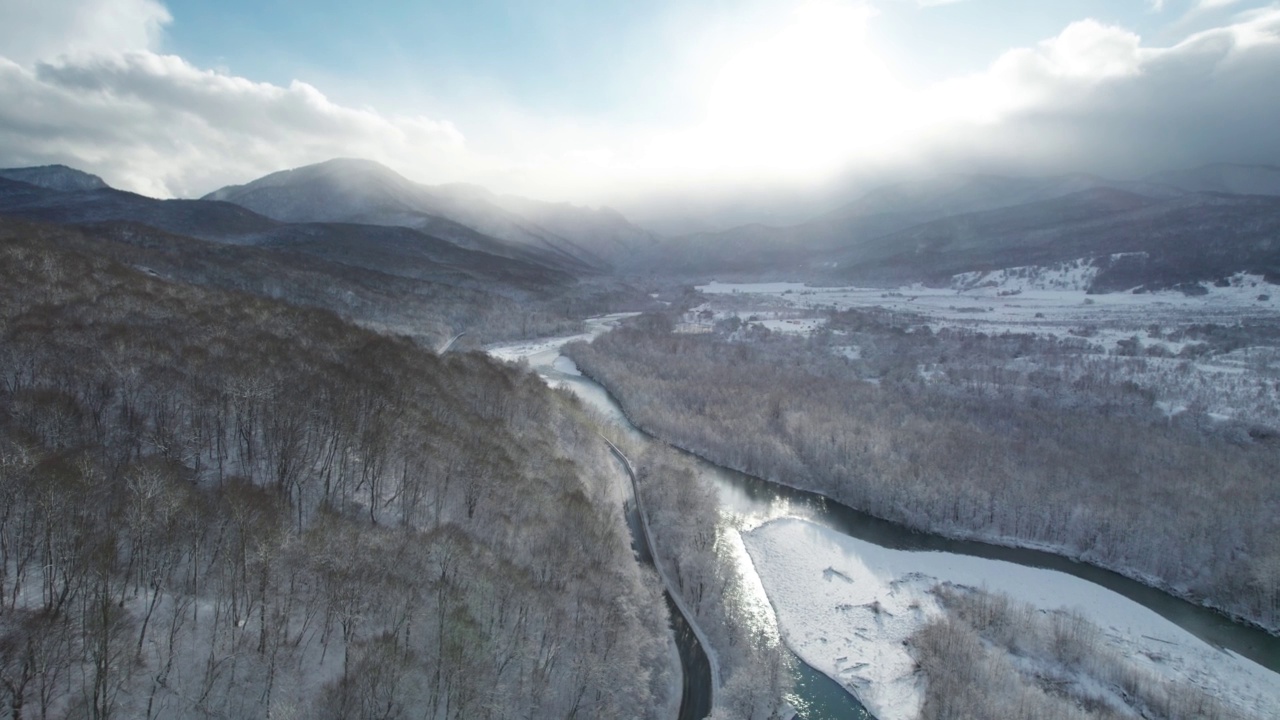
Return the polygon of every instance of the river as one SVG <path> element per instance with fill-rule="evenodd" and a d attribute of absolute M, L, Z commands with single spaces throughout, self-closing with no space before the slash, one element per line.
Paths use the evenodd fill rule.
<path fill-rule="evenodd" d="M 1230 650 L 1274 672 L 1280 672 L 1280 638 L 1271 635 L 1118 574 L 1046 552 L 951 539 L 915 531 L 859 512 L 819 495 L 777 484 L 728 469 L 690 455 L 704 476 L 716 486 L 723 508 L 741 519 L 745 527 L 753 527 L 780 517 L 799 517 L 839 533 L 886 548 L 914 551 L 928 551 L 1000 560 L 1029 567 L 1062 572 L 1109 589 L 1153 611 L 1215 647 Z M 602 386 L 578 373 L 572 362 L 560 355 L 560 346 L 573 339 L 587 339 L 607 329 L 617 317 L 593 320 L 588 335 L 490 350 L 493 355 L 507 359 L 523 358 L 549 385 L 566 387 L 629 434 L 648 443 L 654 441 L 630 423 L 615 400 Z M 871 717 L 859 703 L 836 682 L 802 663 L 792 702 L 805 720 Z M 739 560 L 743 572 L 755 573 L 744 552 Z M 766 598 L 760 604 L 768 612 Z"/>

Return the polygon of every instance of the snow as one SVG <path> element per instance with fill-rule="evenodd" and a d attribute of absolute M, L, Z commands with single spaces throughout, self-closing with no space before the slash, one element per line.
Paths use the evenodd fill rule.
<path fill-rule="evenodd" d="M 1075 261 L 1046 266 L 1023 266 L 991 271 L 980 271 L 960 274 L 952 277 L 952 288 L 959 290 L 969 290 L 987 287 L 998 288 L 997 292 L 1018 293 L 1028 290 L 1063 290 L 1084 291 L 1091 285 L 1100 270 L 1093 262 L 1081 259 Z"/>
<path fill-rule="evenodd" d="M 915 718 L 923 698 L 923 686 L 903 641 L 942 610 L 929 590 L 941 581 L 999 592 L 1044 609 L 1076 609 L 1102 629 L 1108 643 L 1140 668 L 1200 687 L 1258 717 L 1280 717 L 1280 678 L 1254 662 L 1212 647 L 1152 611 L 1102 587 L 1062 573 L 960 555 L 895 551 L 854 539 L 792 517 L 793 510 L 778 506 L 766 517 L 743 514 L 755 504 L 721 499 L 749 530 L 729 546 L 744 579 L 743 591 L 753 602 L 752 615 L 763 633 L 778 632 L 804 661 L 850 688 L 878 719 Z M 1121 312 L 1137 328 L 1153 323 L 1153 309 L 1179 313 L 1193 307 L 1213 311 L 1213 303 L 1258 292 L 1260 278 L 1240 277 L 1228 288 L 1213 288 L 1208 297 L 1188 298 L 1179 294 L 1088 296 L 1076 291 L 1029 291 L 1013 298 L 984 295 L 971 302 L 994 305 L 1008 316 L 1027 322 L 1039 306 L 1051 317 L 1034 321 L 1061 333 L 1080 323 L 1082 314 Z M 626 427 L 620 411 L 594 383 L 585 383 L 570 359 L 559 357 L 559 349 L 570 340 L 590 338 L 617 323 L 621 315 L 588 320 L 588 334 L 491 347 L 488 352 L 504 359 L 526 361 L 555 386 L 555 377 L 568 378 L 568 386 L 593 404 L 612 410 L 611 418 Z M 799 303 L 831 304 L 831 297 L 866 306 L 914 302 L 932 292 L 931 308 L 944 316 L 947 307 L 968 302 L 953 290 L 914 288 L 895 296 L 882 289 L 822 289 L 775 282 L 766 287 Z M 1104 343 L 1135 334 L 1112 330 L 1113 337 L 1100 333 Z M 1179 403 L 1164 403 L 1160 409 L 1174 414 L 1185 408 Z M 848 345 L 842 351 L 853 357 L 860 349 Z M 984 313 L 982 323 L 999 312 Z M 957 322 L 973 323 L 973 314 Z"/>
<path fill-rule="evenodd" d="M 1145 349 L 1162 345 L 1172 356 L 1199 342 L 1188 340 L 1175 341 L 1148 334 L 1153 325 L 1165 332 L 1198 324 L 1234 325 L 1247 321 L 1275 322 L 1280 316 L 1280 287 L 1255 274 L 1237 273 L 1222 283 L 1202 283 L 1206 294 L 1192 297 L 1176 291 L 1142 293 L 1122 292 L 1091 295 L 1082 289 L 1095 268 L 1084 259 L 1053 266 L 1015 268 L 954 276 L 950 287 L 927 287 L 917 284 L 896 288 L 810 287 L 795 283 L 730 284 L 715 282 L 697 288 L 713 298 L 703 309 L 747 319 L 755 317 L 769 327 L 804 335 L 822 328 L 815 318 L 826 310 L 885 309 L 913 327 L 924 326 L 935 332 L 945 329 L 992 335 L 1010 333 L 1065 340 L 1100 358 L 1115 357 L 1119 342 L 1137 340 L 1143 362 L 1125 369 L 1124 379 L 1158 392 L 1157 400 L 1170 407 L 1197 405 L 1237 421 L 1270 425 L 1280 422 L 1280 412 L 1271 391 L 1261 392 L 1259 383 L 1274 383 L 1265 369 L 1280 363 L 1280 352 L 1268 347 L 1239 349 L 1230 353 L 1168 358 L 1145 356 Z M 855 360 L 857 356 L 837 347 L 833 351 Z M 1081 372 L 1059 367 L 1058 372 Z"/>
<path fill-rule="evenodd" d="M 556 357 L 552 364 L 552 367 L 563 374 L 580 377 L 582 374 L 574 362 L 570 359 L 561 355 Z"/>
<path fill-rule="evenodd" d="M 771 331 L 787 333 L 808 335 L 818 328 L 826 324 L 826 318 L 800 318 L 802 319 L 774 320 L 762 320 L 758 322 Z"/>
<path fill-rule="evenodd" d="M 1166 320 L 1194 318 L 1207 322 L 1227 320 L 1234 322 L 1243 317 L 1274 317 L 1280 313 L 1280 286 L 1268 283 L 1262 276 L 1239 273 L 1229 278 L 1226 288 L 1204 283 L 1205 296 L 1191 297 L 1176 291 L 1141 293 L 1123 292 L 1089 295 L 1083 290 L 1095 270 L 1085 259 L 1047 267 L 1028 267 L 954 276 L 951 287 L 928 287 L 918 284 L 893 289 L 850 287 L 811 287 L 796 283 L 731 284 L 714 282 L 696 288 L 709 295 L 737 294 L 770 297 L 772 302 L 783 301 L 795 309 L 835 308 L 839 310 L 876 307 L 919 314 L 934 331 L 942 327 L 980 328 L 987 332 L 1024 332 L 1062 337 L 1084 324 L 1098 324 L 1104 335 L 1109 328 L 1125 328 L 1093 339 L 1098 344 L 1113 346 L 1115 341 L 1133 335 L 1133 330 Z M 1259 300 L 1259 296 L 1271 296 L 1271 300 Z"/>
<path fill-rule="evenodd" d="M 1002 593 L 1044 609 L 1075 609 L 1103 630 L 1106 641 L 1138 666 L 1181 683 L 1192 683 L 1258 717 L 1280 717 L 1280 680 L 1270 671 L 1233 653 L 1216 649 L 1145 607 L 1104 588 L 1066 574 L 999 561 L 942 553 L 891 550 L 845 536 L 802 519 L 786 518 L 769 521 L 744 534 L 744 542 L 771 603 L 785 641 L 804 661 L 848 686 L 879 720 L 916 718 L 923 700 L 923 685 L 903 641 L 942 610 L 928 590 L 940 581 Z"/>
<path fill-rule="evenodd" d="M 485 348 L 485 352 L 494 358 L 507 362 L 527 361 L 531 365 L 546 364 L 553 363 L 564 345 L 576 341 L 588 342 L 612 328 L 622 320 L 640 314 L 633 312 L 592 317 L 586 320 L 587 332 L 573 335 L 497 344 Z M 567 374 L 579 374 L 574 367 L 574 372 Z"/>

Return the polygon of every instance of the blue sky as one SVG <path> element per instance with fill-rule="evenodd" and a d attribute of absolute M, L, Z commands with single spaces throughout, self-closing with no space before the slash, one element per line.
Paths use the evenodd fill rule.
<path fill-rule="evenodd" d="M 637 193 L 741 185 L 820 183 L 856 170 L 869 176 L 973 170 L 1042 174 L 1082 170 L 1122 177 L 1214 160 L 1280 163 L 1280 141 L 1270 127 L 1279 110 L 1272 85 L 1280 73 L 1280 3 L 1239 0 L 953 0 L 593 0 L 470 0 L 466 2 L 339 2 L 320 0 L 0 0 L 0 99 L 0 166 L 60 161 L 98 172 L 116 185 L 158 195 L 195 195 L 275 170 L 344 155 L 370 157 L 424 182 L 464 181 L 552 199 L 603 199 Z"/>
<path fill-rule="evenodd" d="M 664 76 L 679 75 L 679 63 L 697 57 L 697 44 L 719 34 L 721 42 L 746 42 L 786 19 L 796 2 L 690 2 L 615 0 L 478 0 L 437 2 L 301 0 L 169 0 L 166 4 L 173 17 L 162 47 L 204 67 L 218 67 L 259 80 L 283 85 L 294 79 L 327 79 L 326 88 L 352 102 L 368 102 L 412 108 L 416 104 L 463 105 L 481 88 L 526 107 L 551 113 L 611 116 L 681 115 L 688 98 L 676 97 Z M 972 0 L 929 5 L 900 0 L 877 3 L 875 46 L 910 80 L 927 83 L 960 72 L 979 72 L 1006 50 L 1054 36 L 1073 21 L 1090 18 L 1127 28 L 1152 40 L 1175 41 L 1234 12 L 1267 3 L 1230 3 L 1186 17 L 1199 4 L 1191 0 L 1165 3 L 1159 12 L 1143 0 L 1074 0 L 1070 1 Z"/>

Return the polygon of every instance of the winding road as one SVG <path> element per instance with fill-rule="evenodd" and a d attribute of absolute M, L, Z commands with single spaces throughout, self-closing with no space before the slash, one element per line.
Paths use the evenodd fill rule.
<path fill-rule="evenodd" d="M 719 669 L 713 655 L 707 653 L 705 648 L 710 646 L 691 612 L 685 607 L 668 575 L 657 561 L 653 539 L 635 471 L 629 459 L 612 441 L 601 435 L 628 474 L 632 489 L 634 518 L 627 518 L 632 527 L 633 541 L 640 559 L 652 565 L 658 573 L 664 585 L 664 596 L 669 607 L 683 670 L 682 695 L 678 716 L 679 720 L 702 720 L 708 716 L 714 706 L 714 696 L 718 687 Z"/>

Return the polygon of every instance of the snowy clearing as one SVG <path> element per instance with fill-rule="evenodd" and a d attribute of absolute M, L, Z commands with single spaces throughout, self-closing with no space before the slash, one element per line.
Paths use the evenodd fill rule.
<path fill-rule="evenodd" d="M 783 302 L 796 309 L 833 308 L 839 310 L 874 307 L 921 314 L 935 330 L 941 327 L 964 327 L 996 332 L 1008 331 L 1063 336 L 1086 322 L 1129 331 L 1162 322 L 1234 320 L 1244 317 L 1274 317 L 1280 314 L 1280 286 L 1268 283 L 1260 276 L 1239 274 L 1231 278 L 1228 287 L 1203 284 L 1204 295 L 1192 296 L 1176 292 L 1086 294 L 1088 267 L 1071 269 L 1040 269 L 1039 280 L 1032 282 L 1018 274 L 1028 268 L 1014 268 L 986 273 L 970 273 L 954 277 L 952 287 L 938 288 L 915 284 L 894 289 L 849 287 L 812 287 L 797 283 L 732 284 L 713 282 L 696 288 L 707 295 L 747 295 L 770 296 L 771 303 Z"/>
<path fill-rule="evenodd" d="M 628 312 L 589 318 L 584 321 L 587 326 L 587 332 L 574 335 L 498 344 L 486 347 L 483 351 L 498 360 L 510 362 L 528 361 L 532 364 L 537 364 L 534 359 L 543 359 L 551 363 L 564 345 L 576 341 L 588 342 L 610 329 L 623 319 L 636 316 L 640 313 Z"/>
<path fill-rule="evenodd" d="M 1020 371 L 1048 370 L 1072 381 L 1103 371 L 1099 366 L 1122 356 L 1134 360 L 1109 371 L 1117 380 L 1128 380 L 1153 392 L 1163 407 L 1203 410 L 1210 417 L 1280 428 L 1280 406 L 1275 399 L 1279 388 L 1280 348 L 1245 340 L 1249 347 L 1212 349 L 1206 333 L 1247 335 L 1245 328 L 1268 327 L 1280 319 L 1280 285 L 1269 284 L 1262 276 L 1239 273 L 1218 283 L 1202 283 L 1189 294 L 1179 291 L 1089 294 L 1084 290 L 1095 268 L 1080 260 L 1058 266 L 1017 268 L 956 275 L 948 287 L 905 286 L 897 288 L 811 287 L 797 283 L 730 284 L 715 282 L 698 287 L 710 300 L 689 312 L 717 322 L 734 316 L 750 325 L 793 334 L 810 335 L 821 331 L 830 311 L 879 309 L 894 314 L 909 332 L 924 328 L 933 334 L 945 329 L 995 337 L 1008 333 L 1067 342 L 1074 349 L 1065 355 L 1025 357 L 1009 362 L 1004 369 Z M 834 352 L 856 361 L 862 353 L 843 351 L 837 338 Z M 945 379 L 921 367 L 921 376 L 928 380 Z"/>
<path fill-rule="evenodd" d="M 848 686 L 880 720 L 904 720 L 918 716 L 924 690 L 903 640 L 943 611 L 929 590 L 940 581 L 1002 593 L 1044 609 L 1074 609 L 1103 629 L 1106 642 L 1140 667 L 1178 682 L 1193 684 L 1259 718 L 1280 717 L 1280 681 L 1275 674 L 1240 656 L 1213 648 L 1152 611 L 1102 587 L 1065 574 L 998 561 L 941 553 L 920 553 L 891 550 L 851 538 L 798 518 L 772 520 L 745 534 L 743 539 L 775 612 L 784 638 L 801 659 Z"/>

